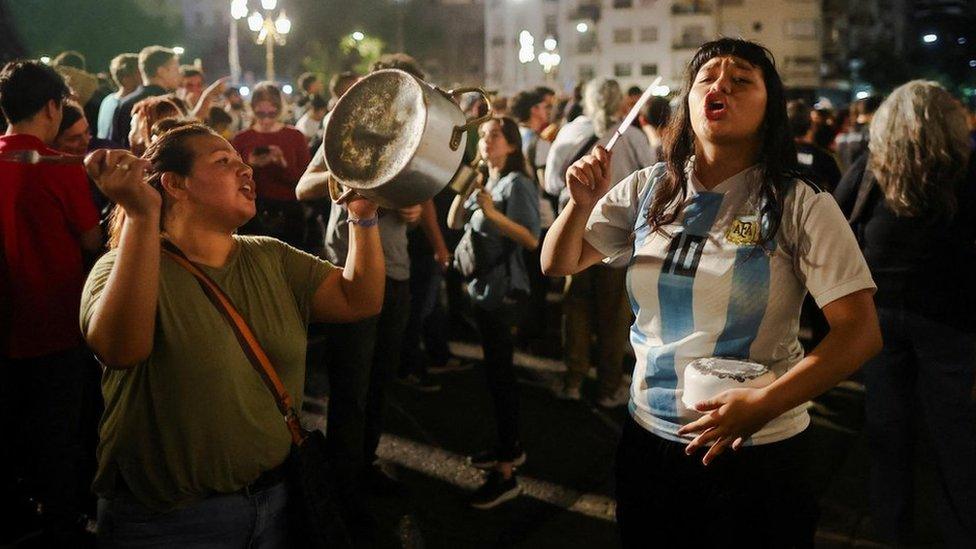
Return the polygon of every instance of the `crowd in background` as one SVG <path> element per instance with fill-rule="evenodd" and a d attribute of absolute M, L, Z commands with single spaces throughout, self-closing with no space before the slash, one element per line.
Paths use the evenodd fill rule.
<path fill-rule="evenodd" d="M 269 236 L 342 267 L 349 251 L 350 212 L 330 201 L 321 142 L 331 108 L 365 74 L 300 75 L 291 95 L 277 82 L 261 82 L 246 90 L 191 65 L 182 65 L 174 50 L 154 46 L 113 58 L 108 77 L 93 74 L 80 53 L 64 52 L 48 66 L 8 65 L 0 79 L 0 103 L 11 130 L 28 129 L 34 137 L 9 132 L 0 141 L 0 260 L 0 359 L 5 372 L 0 408 L 4 436 L 0 521 L 20 516 L 26 495 L 44 503 L 44 530 L 62 542 L 94 511 L 89 487 L 95 469 L 96 427 L 103 405 L 98 387 L 101 370 L 78 330 L 79 305 L 87 272 L 109 244 L 115 204 L 75 165 L 39 165 L 36 170 L 3 159 L 6 152 L 31 149 L 43 155 L 83 155 L 99 149 L 127 150 L 140 157 L 168 132 L 202 123 L 229 142 L 254 173 L 257 212 L 238 233 Z M 519 439 L 519 408 L 512 354 L 519 348 L 539 354 L 551 353 L 551 333 L 561 333 L 566 372 L 552 389 L 559 399 L 582 400 L 582 382 L 595 367 L 598 385 L 595 403 L 608 409 L 627 405 L 631 392 L 624 378 L 632 313 L 628 300 L 625 260 L 602 264 L 567 278 L 545 276 L 539 266 L 541 240 L 570 199 L 565 171 L 596 146 L 605 144 L 644 90 L 599 77 L 567 93 L 547 87 L 528 89 L 509 97 L 491 94 L 492 119 L 467 137 L 464 162 L 476 168 L 478 181 L 459 195 L 449 187 L 424 204 L 378 214 L 386 277 L 382 313 L 361 321 L 311 326 L 304 393 L 314 400 L 329 395 L 327 438 L 338 468 L 346 521 L 358 535 L 367 536 L 377 528 L 362 493 L 400 490 L 376 463 L 389 384 L 397 381 L 424 393 L 443 389 L 438 374 L 472 367 L 447 346 L 452 337 L 479 339 L 499 437 L 470 463 L 492 472 L 470 503 L 486 509 L 517 495 L 516 470 L 528 458 Z M 914 127 L 897 122 L 915 107 L 910 98 L 870 96 L 839 108 L 826 101 L 789 100 L 786 113 L 796 146 L 798 174 L 835 195 L 854 228 L 877 283 L 886 351 L 866 368 L 869 438 L 877 458 L 872 487 L 877 518 L 894 536 L 906 528 L 911 499 L 911 428 L 917 391 L 937 449 L 947 537 L 964 540 L 976 489 L 971 483 L 976 444 L 972 431 L 973 346 L 969 312 L 957 311 L 946 287 L 959 284 L 945 269 L 947 256 L 968 263 L 974 240 L 972 149 L 976 146 L 976 115 L 939 88 L 915 91 L 934 103 Z M 656 96 L 643 106 L 632 127 L 623 129 L 612 158 L 613 183 L 665 159 L 672 103 Z M 893 169 L 909 171 L 930 187 L 948 179 L 959 194 L 948 193 L 928 224 L 916 216 L 907 227 L 904 212 L 916 215 L 919 193 L 884 183 Z M 472 231 L 491 249 L 501 275 L 460 273 L 456 256 Z M 8 198 L 30 178 L 44 180 L 46 196 L 18 215 L 25 202 Z M 828 329 L 815 303 L 808 301 L 803 310 L 811 348 Z M 374 68 L 399 68 L 424 79 L 421 65 L 404 54 L 383 56 Z M 926 138 L 925 124 L 953 126 L 957 143 L 910 140 L 907 131 Z M 484 116 L 489 106 L 478 96 L 461 97 L 459 107 L 469 116 Z M 36 93 L 56 97 L 58 108 L 20 112 Z M 562 293 L 560 318 L 550 316 L 547 295 Z M 37 74 L 53 69 L 63 79 L 64 91 Z M 57 122 L 47 139 L 38 138 L 43 119 Z M 946 164 L 959 163 L 957 173 L 929 172 Z M 869 173 L 884 191 L 863 188 Z M 871 191 L 887 199 L 865 203 Z M 919 242 L 900 250 L 890 242 Z"/>

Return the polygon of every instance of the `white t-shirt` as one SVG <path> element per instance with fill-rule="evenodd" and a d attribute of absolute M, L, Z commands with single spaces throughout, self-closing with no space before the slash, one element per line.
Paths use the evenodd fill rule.
<path fill-rule="evenodd" d="M 706 192 L 689 169 L 688 191 L 682 214 L 662 232 L 651 233 L 645 219 L 655 182 L 666 173 L 664 163 L 638 171 L 622 181 L 598 202 L 587 223 L 585 241 L 610 258 L 631 257 L 626 283 L 636 318 L 630 334 L 636 357 L 629 410 L 636 421 L 651 432 L 669 440 L 685 442 L 693 437 L 679 437 L 676 430 L 702 416 L 681 403 L 684 367 L 693 359 L 714 356 L 748 359 L 766 365 L 779 378 L 803 358 L 803 350 L 798 340 L 800 307 L 808 290 L 820 307 L 854 292 L 876 287 L 850 228 L 832 196 L 798 180 L 786 197 L 781 224 L 774 241 L 766 244 L 769 253 L 757 247 L 760 169 L 754 165 Z M 765 444 L 784 440 L 804 430 L 810 422 L 806 404 L 778 416 L 751 437 L 747 444 Z"/>

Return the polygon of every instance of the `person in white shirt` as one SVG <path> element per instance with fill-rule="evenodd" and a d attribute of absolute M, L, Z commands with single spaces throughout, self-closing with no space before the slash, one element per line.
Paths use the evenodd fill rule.
<path fill-rule="evenodd" d="M 323 122 L 328 110 L 328 102 L 320 95 L 314 95 L 309 102 L 308 108 L 298 120 L 295 127 L 304 135 L 310 144 L 322 135 L 324 126 Z"/>
<path fill-rule="evenodd" d="M 629 387 L 621 384 L 622 367 L 631 315 L 628 304 L 625 283 L 627 260 L 622 258 L 609 265 L 597 265 L 568 277 L 563 302 L 564 324 L 564 349 L 567 372 L 555 389 L 561 399 L 580 400 L 580 387 L 591 365 L 591 343 L 589 334 L 596 334 L 598 347 L 597 376 L 598 384 L 597 403 L 608 409 L 628 403 Z M 584 114 L 563 127 L 555 138 L 546 161 L 545 186 L 546 193 L 560 197 L 560 207 L 564 206 L 570 198 L 565 178 L 567 168 L 597 145 L 606 145 L 620 121 L 619 113 L 625 98 L 618 81 L 599 77 L 585 86 L 583 101 Z M 613 184 L 633 172 L 655 162 L 646 138 L 640 129 L 630 126 L 621 135 L 612 160 Z"/>
<path fill-rule="evenodd" d="M 873 296 L 875 285 L 851 231 L 832 196 L 795 177 L 796 152 L 788 129 L 783 86 L 769 51 L 753 42 L 725 38 L 702 45 L 688 66 L 685 90 L 667 136 L 666 162 L 633 173 L 611 189 L 611 154 L 601 147 L 572 165 L 566 174 L 571 200 L 548 232 L 542 254 L 542 268 L 550 275 L 571 275 L 608 258 L 629 257 L 627 288 L 636 319 L 630 334 L 636 357 L 627 424 L 618 449 L 616 472 L 617 517 L 624 547 L 737 544 L 766 547 L 813 547 L 818 512 L 806 472 L 807 453 L 802 433 L 809 423 L 806 403 L 848 376 L 882 348 Z M 684 370 L 693 359 L 723 356 L 763 364 L 776 378 L 763 388 L 736 388 L 687 406 L 682 403 Z M 809 290 L 829 321 L 830 334 L 806 357 L 797 337 L 800 305 Z M 701 460 L 693 455 L 706 448 Z"/>

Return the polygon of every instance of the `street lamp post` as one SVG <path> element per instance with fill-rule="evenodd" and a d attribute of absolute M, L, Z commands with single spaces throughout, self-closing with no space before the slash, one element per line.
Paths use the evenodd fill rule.
<path fill-rule="evenodd" d="M 236 83 L 240 82 L 241 76 L 241 70 L 238 43 L 238 21 L 247 17 L 248 13 L 247 0 L 231 0 L 231 11 L 230 28 L 228 50 L 228 59 L 231 78 L 232 82 Z"/>
<path fill-rule="evenodd" d="M 287 17 L 283 9 L 276 18 L 272 15 L 277 5 L 277 0 L 260 0 L 263 13 L 255 10 L 247 18 L 248 25 L 251 31 L 257 33 L 256 41 L 257 45 L 266 45 L 266 80 L 275 81 L 274 54 L 274 45 L 285 45 L 285 39 L 291 28 L 291 22 Z"/>

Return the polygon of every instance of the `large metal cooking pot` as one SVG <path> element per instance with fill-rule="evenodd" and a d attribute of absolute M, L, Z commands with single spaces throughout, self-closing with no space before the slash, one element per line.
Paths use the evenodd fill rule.
<path fill-rule="evenodd" d="M 402 70 L 388 69 L 374 72 L 359 81 L 338 101 L 325 127 L 324 144 L 325 159 L 335 182 L 330 187 L 333 199 L 340 202 L 354 192 L 372 200 L 385 208 L 397 208 L 420 203 L 436 195 L 450 182 L 461 164 L 465 132 L 476 128 L 491 117 L 490 101 L 484 90 L 477 88 L 461 88 L 446 92 Z M 469 91 L 481 94 L 489 108 L 485 116 L 468 120 L 452 98 Z"/>

